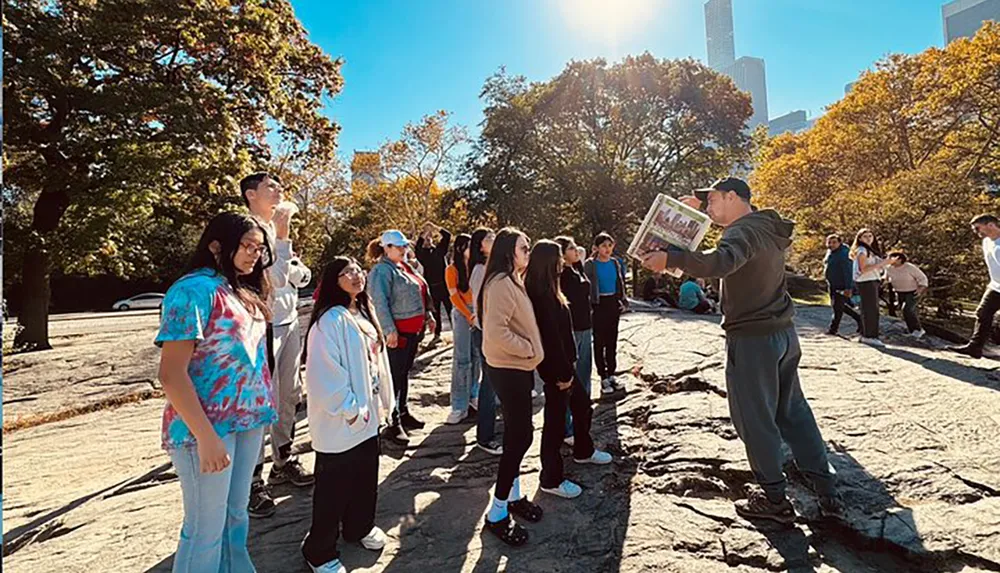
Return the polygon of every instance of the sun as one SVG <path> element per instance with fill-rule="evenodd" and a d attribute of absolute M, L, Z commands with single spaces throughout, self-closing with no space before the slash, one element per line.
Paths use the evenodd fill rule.
<path fill-rule="evenodd" d="M 614 46 L 624 39 L 641 31 L 653 18 L 659 0 L 557 0 L 562 17 L 570 29 L 590 40 L 597 41 Z"/>

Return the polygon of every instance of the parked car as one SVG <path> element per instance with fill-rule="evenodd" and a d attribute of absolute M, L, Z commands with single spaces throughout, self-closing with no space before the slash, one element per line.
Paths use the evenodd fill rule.
<path fill-rule="evenodd" d="M 161 293 L 143 293 L 132 297 L 115 302 L 112 308 L 115 310 L 122 311 L 138 309 L 153 309 L 160 308 L 164 299 L 165 295 Z"/>

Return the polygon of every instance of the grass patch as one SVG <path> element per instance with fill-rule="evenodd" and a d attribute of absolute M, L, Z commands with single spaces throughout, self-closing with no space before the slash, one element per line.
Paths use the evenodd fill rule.
<path fill-rule="evenodd" d="M 89 413 L 113 409 L 129 404 L 136 403 L 155 398 L 161 398 L 165 396 L 162 390 L 148 389 L 140 391 L 106 398 L 89 404 L 67 408 L 48 413 L 20 416 L 14 421 L 4 421 L 2 430 L 3 435 L 49 423 L 61 421 Z"/>

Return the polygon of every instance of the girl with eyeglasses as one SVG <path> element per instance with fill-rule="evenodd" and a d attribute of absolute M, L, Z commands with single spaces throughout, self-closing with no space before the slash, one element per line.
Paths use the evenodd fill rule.
<path fill-rule="evenodd" d="M 223 564 L 233 571 L 255 571 L 247 548 L 249 521 L 247 502 L 265 427 L 277 419 L 267 358 L 265 332 L 270 313 L 266 302 L 270 289 L 261 256 L 269 254 L 270 246 L 264 229 L 255 218 L 227 211 L 213 218 L 203 233 L 185 275 L 170 287 L 164 300 L 160 329 L 155 342 L 162 350 L 158 375 L 167 398 L 162 425 L 162 441 L 176 469 L 182 492 L 184 519 L 172 571 L 177 572 L 220 571 Z"/>
<path fill-rule="evenodd" d="M 528 532 L 512 520 L 510 513 L 528 522 L 537 522 L 543 517 L 542 509 L 522 495 L 519 477 L 521 461 L 531 444 L 533 435 L 531 393 L 534 383 L 533 371 L 544 358 L 541 335 L 522 277 L 529 263 L 529 239 L 516 228 L 505 228 L 497 234 L 486 269 L 484 284 L 476 304 L 483 330 L 483 350 L 486 360 L 486 371 L 501 402 L 505 426 L 503 445 L 494 496 L 485 521 L 485 529 L 509 545 L 518 546 L 528 542 Z"/>
<path fill-rule="evenodd" d="M 316 455 L 312 523 L 302 545 L 302 553 L 313 571 L 328 573 L 346 573 L 336 546 L 341 533 L 346 541 L 359 543 L 368 550 L 379 551 L 385 546 L 386 535 L 375 523 L 380 445 L 377 430 L 393 409 L 394 398 L 389 363 L 379 322 L 371 308 L 365 288 L 365 273 L 354 259 L 338 256 L 324 270 L 317 302 L 310 319 L 306 345 L 306 384 L 310 401 L 308 412 L 310 434 Z"/>

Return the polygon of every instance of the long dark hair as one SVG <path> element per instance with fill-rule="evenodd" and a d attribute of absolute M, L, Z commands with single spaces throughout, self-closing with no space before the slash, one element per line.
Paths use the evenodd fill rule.
<path fill-rule="evenodd" d="M 561 291 L 559 277 L 559 265 L 562 258 L 562 247 L 558 243 L 547 240 L 540 240 L 533 246 L 525 276 L 525 287 L 529 296 L 532 300 L 541 302 L 556 301 L 563 306 L 567 306 L 568 302 Z"/>
<path fill-rule="evenodd" d="M 483 303 L 486 287 L 493 278 L 507 276 L 514 277 L 515 266 L 514 261 L 517 245 L 517 240 L 523 236 L 528 241 L 528 236 L 515 227 L 505 227 L 497 233 L 490 257 L 487 262 L 483 286 L 479 293 L 476 306 L 477 312 L 477 319 L 480 325 L 484 324 L 483 318 L 485 314 Z"/>
<path fill-rule="evenodd" d="M 487 257 L 482 251 L 482 245 L 485 239 L 489 234 L 494 233 L 492 229 L 485 227 L 480 227 L 475 230 L 471 236 L 470 253 L 469 268 L 474 269 L 479 264 L 487 264 Z"/>
<path fill-rule="evenodd" d="M 468 292 L 469 288 L 469 267 L 466 262 L 464 254 L 465 250 L 470 245 L 471 239 L 470 235 L 463 233 L 458 235 L 455 239 L 453 247 L 453 263 L 458 271 L 458 290 L 463 293 Z"/>
<path fill-rule="evenodd" d="M 319 284 L 319 290 L 309 322 L 306 333 L 306 340 L 311 329 L 327 311 L 338 306 L 349 308 L 351 300 L 351 295 L 341 288 L 339 284 L 340 275 L 349 265 L 354 264 L 361 267 L 360 263 L 353 257 L 337 256 L 323 270 Z M 371 308 L 367 292 L 363 290 L 355 296 L 356 305 L 361 315 L 374 325 L 378 333 L 378 340 L 382 340 L 382 332 L 379 324 Z M 303 348 L 303 363 L 306 357 L 306 348 Z"/>
<path fill-rule="evenodd" d="M 251 216 L 233 212 L 223 212 L 212 218 L 202 235 L 184 274 L 201 269 L 209 269 L 225 278 L 243 305 L 250 311 L 258 311 L 269 321 L 271 317 L 271 311 L 266 303 L 271 291 L 270 284 L 265 271 L 264 260 L 273 260 L 272 252 L 267 233 L 260 222 Z M 243 236 L 254 229 L 259 230 L 263 238 L 265 251 L 258 259 L 251 273 L 246 275 L 239 274 L 234 263 L 234 258 L 240 248 Z M 218 256 L 212 249 L 212 244 L 217 244 L 219 248 Z"/>
<path fill-rule="evenodd" d="M 854 260 L 857 256 L 857 251 L 859 247 L 864 247 L 869 254 L 875 255 L 881 258 L 883 256 L 879 242 L 873 231 L 867 228 L 862 228 L 857 232 L 853 243 L 850 249 L 850 258 Z M 871 245 L 864 242 L 861 238 L 865 233 L 871 233 L 873 236 L 873 240 Z"/>

